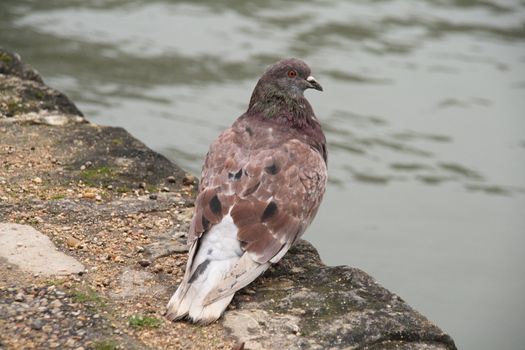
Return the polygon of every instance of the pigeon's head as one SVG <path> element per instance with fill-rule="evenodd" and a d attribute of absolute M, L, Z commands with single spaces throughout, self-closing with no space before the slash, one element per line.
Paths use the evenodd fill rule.
<path fill-rule="evenodd" d="M 321 86 L 311 75 L 310 69 L 306 63 L 301 60 L 294 58 L 288 58 L 280 61 L 268 67 L 258 82 L 252 94 L 247 112 L 250 115 L 262 114 L 266 117 L 286 116 L 292 119 L 303 116 L 313 116 L 313 110 L 304 96 L 304 91 L 311 88 L 321 91 L 323 90 Z"/>
<path fill-rule="evenodd" d="M 279 61 L 267 68 L 260 81 L 264 83 L 265 88 L 273 91 L 274 92 L 294 97 L 303 96 L 304 91 L 311 88 L 321 91 L 323 90 L 321 86 L 311 74 L 310 68 L 308 66 L 304 61 L 296 58 L 289 58 Z"/>

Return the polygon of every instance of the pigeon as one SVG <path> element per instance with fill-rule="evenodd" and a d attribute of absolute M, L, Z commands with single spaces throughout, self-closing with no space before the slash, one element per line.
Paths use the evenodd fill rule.
<path fill-rule="evenodd" d="M 171 320 L 188 319 L 194 323 L 208 324 L 219 319 L 237 291 L 248 285 L 272 265 L 277 263 L 298 240 L 312 221 L 317 212 L 326 188 L 327 178 L 327 157 L 326 140 L 320 124 L 304 94 L 305 89 L 324 90 L 311 74 L 308 65 L 300 59 L 288 58 L 277 62 L 266 69 L 253 91 L 247 111 L 243 114 L 213 142 L 205 158 L 198 196 L 195 201 L 195 208 L 188 235 L 189 254 L 185 273 L 181 283 L 167 305 L 166 317 Z"/>

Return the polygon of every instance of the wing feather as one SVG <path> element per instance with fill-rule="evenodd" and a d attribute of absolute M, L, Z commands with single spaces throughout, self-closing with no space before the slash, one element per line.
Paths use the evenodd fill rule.
<path fill-rule="evenodd" d="M 320 153 L 288 130 L 276 130 L 263 125 L 250 125 L 248 133 L 246 119 L 241 118 L 218 138 L 210 148 L 203 167 L 200 192 L 195 202 L 195 211 L 189 234 L 189 241 L 193 248 L 190 252 L 189 265 L 199 246 L 195 243 L 214 225 L 220 222 L 224 216 L 230 214 L 238 230 L 237 237 L 244 252 L 230 272 L 222 279 L 220 283 L 205 299 L 206 304 L 212 303 L 235 292 L 248 284 L 268 268 L 270 264 L 279 261 L 302 234 L 315 215 L 325 190 L 327 178 L 325 161 Z"/>

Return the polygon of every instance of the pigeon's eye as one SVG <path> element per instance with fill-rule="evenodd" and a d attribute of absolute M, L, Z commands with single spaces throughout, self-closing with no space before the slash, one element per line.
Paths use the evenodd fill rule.
<path fill-rule="evenodd" d="M 291 70 L 287 72 L 288 76 L 288 77 L 292 78 L 296 77 L 297 73 L 295 70 Z"/>

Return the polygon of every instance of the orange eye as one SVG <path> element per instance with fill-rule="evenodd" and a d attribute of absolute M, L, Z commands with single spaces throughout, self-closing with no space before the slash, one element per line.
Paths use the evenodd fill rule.
<path fill-rule="evenodd" d="M 295 70 L 291 70 L 289 71 L 288 72 L 288 77 L 292 78 L 296 77 L 297 73 Z"/>

